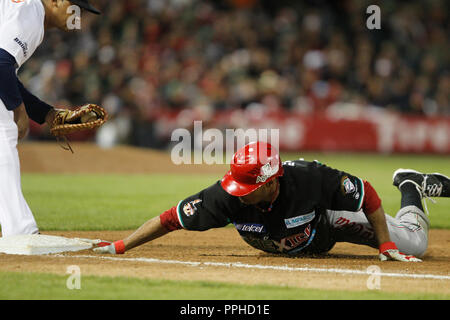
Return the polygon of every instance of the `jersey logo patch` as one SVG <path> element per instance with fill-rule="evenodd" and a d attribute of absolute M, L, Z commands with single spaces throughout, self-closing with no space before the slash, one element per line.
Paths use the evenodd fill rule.
<path fill-rule="evenodd" d="M 197 199 L 192 201 L 188 203 L 186 203 L 183 207 L 183 212 L 184 212 L 186 216 L 192 216 L 195 212 L 197 209 L 195 205 L 196 204 L 201 202 L 203 200 L 199 199 Z"/>
<path fill-rule="evenodd" d="M 356 187 L 355 186 L 350 179 L 346 176 L 345 175 L 342 179 L 342 186 L 341 186 L 343 194 L 348 194 L 352 193 L 356 191 Z"/>
<path fill-rule="evenodd" d="M 284 219 L 286 227 L 289 228 L 294 228 L 301 225 L 311 222 L 315 217 L 315 211 L 312 211 L 312 212 L 302 215 L 286 219 Z"/>

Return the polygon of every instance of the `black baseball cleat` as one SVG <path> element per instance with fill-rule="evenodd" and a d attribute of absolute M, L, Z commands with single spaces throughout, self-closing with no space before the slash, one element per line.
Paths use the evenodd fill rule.
<path fill-rule="evenodd" d="M 399 169 L 394 172 L 393 177 L 393 185 L 399 188 L 405 183 L 409 182 L 414 184 L 416 188 L 422 197 L 450 197 L 450 178 L 444 175 L 437 173 L 426 174 L 410 169 Z"/>

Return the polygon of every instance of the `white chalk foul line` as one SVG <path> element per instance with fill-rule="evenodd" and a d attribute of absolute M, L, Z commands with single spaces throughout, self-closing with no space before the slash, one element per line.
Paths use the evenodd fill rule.
<path fill-rule="evenodd" d="M 450 276 L 429 274 L 419 274 L 397 273 L 386 273 L 382 272 L 378 273 L 372 273 L 362 270 L 351 269 L 329 268 L 299 267 L 268 265 L 260 265 L 258 264 L 254 265 L 237 262 L 202 262 L 188 261 L 168 260 L 152 258 L 131 258 L 119 257 L 84 255 L 67 256 L 63 255 L 54 255 L 59 257 L 76 258 L 84 258 L 104 260 L 120 261 L 140 262 L 158 264 L 171 264 L 186 265 L 196 267 L 203 266 L 226 267 L 250 269 L 269 270 L 301 272 L 333 273 L 359 275 L 377 275 L 387 277 L 405 278 L 424 279 L 446 280 L 450 280 Z"/>

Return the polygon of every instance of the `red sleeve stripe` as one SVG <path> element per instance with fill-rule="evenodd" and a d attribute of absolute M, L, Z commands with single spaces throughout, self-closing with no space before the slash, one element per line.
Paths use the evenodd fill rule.
<path fill-rule="evenodd" d="M 169 231 L 174 231 L 180 229 L 182 229 L 182 226 L 179 220 L 177 212 L 177 207 L 174 206 L 160 215 L 160 219 L 161 225 Z"/>
<path fill-rule="evenodd" d="M 381 205 L 381 200 L 378 195 L 374 188 L 372 186 L 368 181 L 364 180 L 364 197 L 363 201 L 362 208 L 365 214 L 370 214 L 376 211 Z"/>

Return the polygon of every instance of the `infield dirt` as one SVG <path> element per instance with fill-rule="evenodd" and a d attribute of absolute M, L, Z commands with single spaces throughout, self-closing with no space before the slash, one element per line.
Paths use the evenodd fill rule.
<path fill-rule="evenodd" d="M 23 271 L 65 274 L 67 266 L 77 264 L 84 275 L 115 276 L 176 280 L 191 280 L 214 281 L 244 284 L 266 284 L 308 288 L 361 291 L 368 290 L 367 283 L 369 274 L 357 274 L 343 273 L 338 270 L 324 272 L 310 271 L 315 268 L 326 269 L 344 269 L 365 272 L 369 266 L 377 265 L 382 273 L 428 275 L 446 276 L 446 279 L 430 279 L 390 276 L 381 276 L 381 290 L 389 292 L 450 294 L 449 272 L 450 268 L 450 231 L 431 229 L 429 247 L 423 263 L 379 262 L 376 249 L 339 242 L 326 256 L 311 258 L 292 258 L 270 255 L 251 248 L 241 240 L 237 232 L 232 227 L 199 232 L 177 231 L 119 256 L 99 255 L 89 251 L 83 251 L 61 255 L 33 256 L 0 255 L 0 271 Z M 167 153 L 125 147 L 103 150 L 92 144 L 73 143 L 74 155 L 59 149 L 55 143 L 24 143 L 19 146 L 22 172 L 57 173 L 177 173 L 201 174 L 206 173 L 215 173 L 219 176 L 225 172 L 227 166 L 177 166 L 172 164 Z M 68 237 L 97 238 L 105 240 L 115 240 L 124 238 L 133 231 L 99 232 L 64 231 L 43 233 Z M 264 266 L 292 267 L 287 270 L 273 268 L 264 270 Z M 254 267 L 242 267 L 231 263 L 240 263 Z M 198 264 L 187 264 L 182 262 L 201 262 Z M 150 258 L 158 260 L 144 260 L 140 258 Z M 103 257 L 113 258 L 118 260 L 108 260 Z M 207 264 L 210 262 L 220 263 L 215 265 Z"/>

